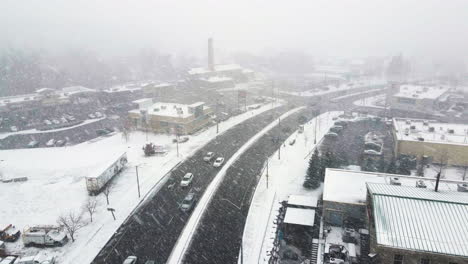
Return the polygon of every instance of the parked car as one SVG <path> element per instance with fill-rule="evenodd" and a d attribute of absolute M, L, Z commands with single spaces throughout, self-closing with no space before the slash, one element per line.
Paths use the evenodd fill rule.
<path fill-rule="evenodd" d="M 203 159 L 203 160 L 207 162 L 211 161 L 214 157 L 214 152 L 208 152 Z"/>
<path fill-rule="evenodd" d="M 188 141 L 189 139 L 189 137 L 181 137 L 173 139 L 173 143 L 178 143 L 176 142 L 180 143 L 184 143 Z"/>
<path fill-rule="evenodd" d="M 53 147 L 55 144 L 55 140 L 53 139 L 49 139 L 51 140 L 47 141 L 46 146 L 49 147 Z"/>
<path fill-rule="evenodd" d="M 136 264 L 137 262 L 137 257 L 135 256 L 128 256 L 123 263 L 124 264 Z"/>
<path fill-rule="evenodd" d="M 194 177 L 192 173 L 186 173 L 182 180 L 180 184 L 181 187 L 185 187 L 189 186 L 192 182 L 193 181 L 193 177 Z"/>
<path fill-rule="evenodd" d="M 10 129 L 12 132 L 17 132 L 18 130 L 19 129 L 15 126 L 11 126 Z"/>
<path fill-rule="evenodd" d="M 218 157 L 213 164 L 214 167 L 221 167 L 224 162 L 224 158 L 222 157 Z"/>
<path fill-rule="evenodd" d="M 64 140 L 57 140 L 55 144 L 56 146 L 60 147 L 65 145 L 66 141 Z"/>
<path fill-rule="evenodd" d="M 39 142 L 37 141 L 33 141 L 35 140 L 31 141 L 28 143 L 28 148 L 35 148 L 39 146 Z"/>
<path fill-rule="evenodd" d="M 157 263 L 153 260 L 149 260 L 144 263 L 146 264 L 155 264 Z"/>
<path fill-rule="evenodd" d="M 51 121 L 55 124 L 60 124 L 60 121 L 56 120 L 58 119 L 54 119 Z"/>
<path fill-rule="evenodd" d="M 48 120 L 44 120 L 45 125 L 52 125 L 52 122 Z"/>
<path fill-rule="evenodd" d="M 180 207 L 182 211 L 186 212 L 190 211 L 193 207 L 196 201 L 196 197 L 195 193 L 191 192 L 187 194 L 187 195 L 184 199 Z"/>
<path fill-rule="evenodd" d="M 15 242 L 19 238 L 21 233 L 20 230 L 11 224 L 9 224 L 2 230 L 0 230 L 0 240 L 7 242 Z"/>
<path fill-rule="evenodd" d="M 44 251 L 42 251 L 37 254 L 37 255 L 26 256 L 16 260 L 15 264 L 55 264 L 56 262 L 56 260 L 54 256 L 50 255 Z"/>
<path fill-rule="evenodd" d="M 97 117 L 93 114 L 88 114 L 88 116 L 90 119 L 94 119 Z"/>
<path fill-rule="evenodd" d="M 338 134 L 333 132 L 327 132 L 329 133 L 325 134 L 325 138 L 332 139 L 336 139 L 338 138 Z"/>

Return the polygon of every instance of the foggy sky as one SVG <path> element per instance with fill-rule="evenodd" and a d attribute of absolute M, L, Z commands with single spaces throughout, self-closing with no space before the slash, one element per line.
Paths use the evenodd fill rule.
<path fill-rule="evenodd" d="M 0 5 L 0 47 L 51 49 L 85 48 L 103 52 L 120 53 L 144 47 L 152 47 L 165 52 L 180 52 L 200 55 L 206 53 L 206 39 L 211 35 L 215 40 L 216 49 L 222 52 L 244 51 L 258 53 L 286 50 L 301 50 L 312 54 L 334 56 L 392 55 L 401 52 L 408 55 L 453 56 L 468 57 L 468 1 L 462 0 L 438 1 L 434 0 L 414 1 L 405 0 L 313 1 L 268 1 L 248 0 L 224 1 L 193 0 L 189 1 L 125 0 L 45 0 L 1 0 Z"/>

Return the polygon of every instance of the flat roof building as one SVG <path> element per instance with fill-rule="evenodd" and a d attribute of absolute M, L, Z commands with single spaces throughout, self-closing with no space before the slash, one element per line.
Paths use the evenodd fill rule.
<path fill-rule="evenodd" d="M 152 98 L 144 98 L 133 102 L 139 108 L 129 111 L 129 116 L 135 126 L 142 130 L 152 131 L 158 133 L 185 134 L 191 134 L 195 132 L 208 124 L 211 120 L 209 115 L 212 111 L 210 107 L 206 106 L 204 102 L 199 102 L 192 104 L 183 104 L 159 102 L 153 103 Z"/>
<path fill-rule="evenodd" d="M 395 144 L 394 150 L 397 155 L 405 154 L 406 155 L 413 155 L 419 158 L 426 156 L 434 163 L 441 163 L 458 166 L 468 166 L 468 124 L 463 124 L 443 123 L 432 120 L 421 119 L 393 118 L 393 133 Z"/>
<path fill-rule="evenodd" d="M 444 95 L 449 92 L 449 88 L 445 86 L 430 86 L 412 85 L 407 84 L 403 85 L 400 85 L 396 93 L 391 96 L 389 100 L 390 106 L 392 108 L 404 110 L 413 111 L 432 113 L 439 108 L 438 104 L 441 99 L 445 98 Z"/>

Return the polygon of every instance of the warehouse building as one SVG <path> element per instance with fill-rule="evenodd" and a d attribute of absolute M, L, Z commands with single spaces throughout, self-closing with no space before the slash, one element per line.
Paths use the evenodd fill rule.
<path fill-rule="evenodd" d="M 184 134 L 191 134 L 208 125 L 211 120 L 210 115 L 212 111 L 210 107 L 206 106 L 204 102 L 198 102 L 190 105 L 186 104 L 168 103 L 162 102 L 154 103 L 150 97 L 132 102 L 139 108 L 129 111 L 129 117 L 134 125 L 136 127 L 141 130 L 150 131 L 157 133 L 166 133 L 183 135 Z"/>
<path fill-rule="evenodd" d="M 397 155 L 413 155 L 420 159 L 425 155 L 432 163 L 439 164 L 445 164 L 457 166 L 468 166 L 468 124 L 461 124 L 441 123 L 433 120 L 417 119 L 393 118 L 393 133 L 395 144 L 394 150 Z"/>
<path fill-rule="evenodd" d="M 367 183 L 370 242 L 371 252 L 375 257 L 377 263 L 388 264 L 402 264 L 407 263 L 424 264 L 439 263 L 456 264 L 468 263 L 468 197 L 467 193 L 448 190 L 437 192 L 430 188 L 421 188 L 375 183 Z"/>
<path fill-rule="evenodd" d="M 389 102 L 391 108 L 402 110 L 422 112 L 423 113 L 432 113 L 439 108 L 439 104 L 442 99 L 446 98 L 445 95 L 449 92 L 449 88 L 445 86 L 431 86 L 409 85 L 400 85 L 398 91 L 390 97 Z"/>

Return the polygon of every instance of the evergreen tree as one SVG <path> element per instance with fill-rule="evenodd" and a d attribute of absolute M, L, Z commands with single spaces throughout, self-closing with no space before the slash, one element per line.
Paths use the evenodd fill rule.
<path fill-rule="evenodd" d="M 392 158 L 389 165 L 388 166 L 386 172 L 392 174 L 397 174 L 398 170 L 396 163 L 395 158 Z"/>
<path fill-rule="evenodd" d="M 314 152 L 309 161 L 309 165 L 303 186 L 307 188 L 317 189 L 320 185 L 320 172 L 321 168 L 320 163 L 321 163 L 319 154 L 317 148 L 314 151 Z"/>
<path fill-rule="evenodd" d="M 339 165 L 336 158 L 335 157 L 332 152 L 326 152 L 324 156 L 321 161 L 321 167 L 320 180 L 323 181 L 324 181 L 325 174 L 326 168 L 335 168 L 339 167 Z"/>

